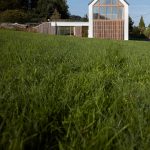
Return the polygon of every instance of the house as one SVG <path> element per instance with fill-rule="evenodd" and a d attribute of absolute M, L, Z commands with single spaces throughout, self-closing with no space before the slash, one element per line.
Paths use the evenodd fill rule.
<path fill-rule="evenodd" d="M 43 27 L 42 25 L 38 27 L 39 31 L 46 33 L 57 35 L 57 34 L 64 35 L 72 35 L 81 37 L 86 36 L 90 38 L 110 39 L 123 40 L 128 40 L 128 18 L 129 14 L 128 9 L 129 4 L 124 0 L 92 0 L 89 4 L 89 22 L 73 22 L 59 21 L 49 22 L 47 23 L 47 27 Z"/>
<path fill-rule="evenodd" d="M 129 4 L 124 0 L 92 0 L 89 4 L 89 33 L 88 37 L 93 38 L 113 39 L 122 40 L 128 40 L 128 6 Z"/>

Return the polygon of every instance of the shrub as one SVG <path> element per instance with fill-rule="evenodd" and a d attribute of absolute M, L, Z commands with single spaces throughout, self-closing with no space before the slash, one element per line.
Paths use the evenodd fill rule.
<path fill-rule="evenodd" d="M 28 14 L 21 10 L 7 10 L 3 12 L 0 14 L 0 22 L 17 22 L 22 23 L 27 22 L 29 18 Z"/>
<path fill-rule="evenodd" d="M 139 28 L 139 27 L 134 26 L 132 33 L 130 33 L 129 37 L 130 35 L 130 40 L 148 40 L 148 37 L 145 32 L 147 31 L 145 29 L 144 33 L 141 32 Z"/>
<path fill-rule="evenodd" d="M 150 39 L 150 27 L 148 27 L 144 32 L 145 36 Z"/>

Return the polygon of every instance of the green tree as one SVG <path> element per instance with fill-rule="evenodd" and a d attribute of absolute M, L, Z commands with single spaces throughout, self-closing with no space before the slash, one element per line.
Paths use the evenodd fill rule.
<path fill-rule="evenodd" d="M 129 17 L 129 33 L 132 33 L 133 32 L 133 28 L 134 22 L 130 16 Z"/>
<path fill-rule="evenodd" d="M 20 23 L 24 23 L 28 21 L 29 20 L 28 15 L 28 14 L 21 10 L 6 10 L 0 13 L 0 22 L 10 22 L 15 23 L 16 22 Z"/>
<path fill-rule="evenodd" d="M 61 14 L 57 11 L 59 10 L 55 9 L 51 17 L 51 20 L 56 20 L 61 19 Z"/>
<path fill-rule="evenodd" d="M 36 8 L 38 0 L 20 0 L 19 3 L 20 1 L 20 5 L 22 9 L 29 10 L 33 10 L 31 9 Z"/>
<path fill-rule="evenodd" d="M 29 18 L 33 18 L 33 16 L 38 20 L 50 18 L 53 14 L 56 9 L 59 13 L 61 18 L 64 19 L 70 18 L 69 17 L 69 15 L 67 1 L 65 0 L 0 0 L 0 12 L 3 12 L 7 10 L 17 10 L 22 11 L 22 10 L 29 15 Z M 57 17 L 55 16 L 54 18 L 58 18 L 58 15 Z M 6 15 L 8 14 L 7 12 Z"/>
<path fill-rule="evenodd" d="M 132 33 L 137 36 L 141 35 L 140 34 L 140 31 L 138 27 L 134 26 L 133 29 Z"/>
<path fill-rule="evenodd" d="M 67 0 L 55 0 L 54 7 L 55 8 L 58 10 L 61 15 L 61 18 L 64 19 L 68 19 L 69 17 L 69 13 L 68 8 L 69 8 L 67 4 Z"/>
<path fill-rule="evenodd" d="M 88 21 L 88 15 L 86 13 L 82 19 L 84 21 Z"/>
<path fill-rule="evenodd" d="M 145 30 L 145 24 L 143 16 L 142 15 L 140 19 L 139 26 L 140 34 L 143 34 Z"/>
<path fill-rule="evenodd" d="M 29 9 L 36 8 L 37 2 L 39 0 L 0 0 L 0 11 L 3 11 L 11 9 L 11 10 L 22 9 L 28 10 Z"/>
<path fill-rule="evenodd" d="M 148 38 L 150 39 L 150 25 L 149 25 L 144 32 L 144 35 Z"/>
<path fill-rule="evenodd" d="M 20 7 L 20 2 L 17 0 L 0 0 L 0 11 L 4 11 L 10 9 L 15 9 Z"/>
<path fill-rule="evenodd" d="M 41 17 L 44 18 L 48 18 L 52 16 L 54 11 L 55 11 L 55 9 L 61 14 L 61 18 L 65 19 L 69 17 L 68 8 L 68 6 L 66 0 L 38 0 L 37 7 L 37 14 L 38 12 L 40 19 Z"/>

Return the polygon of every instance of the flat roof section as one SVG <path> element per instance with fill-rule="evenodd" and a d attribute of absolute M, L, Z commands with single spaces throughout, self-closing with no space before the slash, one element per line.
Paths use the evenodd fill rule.
<path fill-rule="evenodd" d="M 71 27 L 71 26 L 74 27 L 85 26 L 89 26 L 89 22 L 59 22 L 55 21 L 57 22 L 50 22 L 51 24 L 51 26 L 58 26 Z"/>

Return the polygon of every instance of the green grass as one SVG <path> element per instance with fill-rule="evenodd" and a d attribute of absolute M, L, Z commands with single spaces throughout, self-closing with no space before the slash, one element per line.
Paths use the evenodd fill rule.
<path fill-rule="evenodd" d="M 0 149 L 3 150 L 51 150 L 55 149 L 66 150 L 149 150 L 150 146 L 150 42 L 117 41 L 81 38 L 58 36 L 52 36 L 12 31 L 0 30 Z"/>

